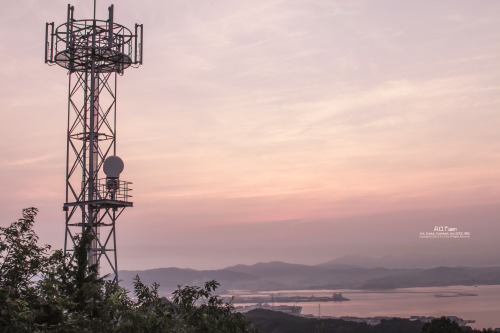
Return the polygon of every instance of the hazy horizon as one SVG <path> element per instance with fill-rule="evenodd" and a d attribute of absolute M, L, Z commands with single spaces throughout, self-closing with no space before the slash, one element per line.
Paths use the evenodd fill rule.
<path fill-rule="evenodd" d="M 187 267 L 195 269 L 215 269 L 237 264 L 278 261 L 313 265 L 351 254 L 375 257 L 414 253 L 441 258 L 443 264 L 500 254 L 500 148 L 500 2 L 489 0 L 478 3 L 462 0 L 400 2 L 396 0 L 366 1 L 295 0 L 202 2 L 189 0 L 141 1 L 122 0 L 114 3 L 115 22 L 132 28 L 135 22 L 144 24 L 144 65 L 137 69 L 127 69 L 117 82 L 117 153 L 126 163 L 121 179 L 133 182 L 134 208 L 127 208 L 117 222 L 118 270 L 164 267 Z M 64 238 L 64 212 L 68 74 L 63 68 L 43 64 L 45 22 L 64 23 L 67 0 L 3 2 L 1 17 L 0 115 L 1 226 L 20 218 L 22 208 L 35 206 L 40 210 L 35 228 L 42 242 L 62 249 Z M 437 226 L 471 234 L 463 238 L 420 238 L 421 233 L 432 232 Z M 76 19 L 92 18 L 93 1 L 74 1 Z M 109 0 L 97 0 L 97 18 L 106 19 Z"/>
<path fill-rule="evenodd" d="M 269 259 L 265 261 L 249 261 L 245 263 L 233 263 L 228 265 L 216 266 L 200 266 L 196 268 L 184 266 L 169 266 L 165 265 L 161 266 L 138 269 L 131 268 L 127 269 L 119 269 L 119 271 L 144 271 L 170 268 L 203 271 L 213 271 L 229 269 L 240 266 L 247 266 L 270 265 L 277 263 L 304 266 L 324 266 L 332 265 L 340 267 L 349 266 L 369 269 L 374 268 L 401 269 L 432 269 L 440 267 L 445 267 L 454 268 L 459 267 L 474 268 L 495 267 L 500 266 L 500 259 L 494 254 L 471 255 L 464 258 L 455 258 L 448 256 L 421 256 L 415 253 L 409 253 L 402 255 L 387 255 L 376 257 L 371 257 L 367 255 L 347 255 L 324 261 L 304 263 L 300 262 L 276 260 Z M 407 262 L 403 261 L 409 258 L 414 260 Z"/>

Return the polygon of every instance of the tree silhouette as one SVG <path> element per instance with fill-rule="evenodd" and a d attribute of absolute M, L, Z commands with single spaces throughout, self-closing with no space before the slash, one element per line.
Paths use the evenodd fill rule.
<path fill-rule="evenodd" d="M 460 326 L 455 322 L 443 316 L 444 317 L 434 319 L 429 323 L 424 324 L 421 330 L 421 333 L 459 333 L 464 332 Z"/>

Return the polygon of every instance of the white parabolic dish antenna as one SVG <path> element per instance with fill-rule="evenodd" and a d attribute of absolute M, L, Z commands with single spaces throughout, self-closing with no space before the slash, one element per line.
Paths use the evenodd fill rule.
<path fill-rule="evenodd" d="M 112 178 L 118 178 L 121 172 L 123 171 L 124 167 L 124 163 L 120 157 L 116 156 L 110 156 L 105 159 L 103 166 L 103 170 L 107 177 Z"/>

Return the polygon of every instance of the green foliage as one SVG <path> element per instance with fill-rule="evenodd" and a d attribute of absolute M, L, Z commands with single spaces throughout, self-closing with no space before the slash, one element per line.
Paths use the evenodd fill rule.
<path fill-rule="evenodd" d="M 33 288 L 33 279 L 40 271 L 44 264 L 45 255 L 50 248 L 50 246 L 41 247 L 37 245 L 38 237 L 32 229 L 37 212 L 36 208 L 23 209 L 23 217 L 9 226 L 0 228 L 0 287 L 11 300 L 19 299 L 21 295 L 31 292 Z"/>
<path fill-rule="evenodd" d="M 443 317 L 434 319 L 429 323 L 424 324 L 421 330 L 421 333 L 459 333 L 464 332 L 460 326 L 455 322 L 445 317 Z"/>
<path fill-rule="evenodd" d="M 179 285 L 177 290 L 173 292 L 173 302 L 171 305 L 171 310 L 184 326 L 182 332 L 191 332 L 195 333 L 210 332 L 232 333 L 247 332 L 249 324 L 242 314 L 233 312 L 234 308 L 232 304 L 228 303 L 224 303 L 220 297 L 212 294 L 220 284 L 213 280 L 206 282 L 204 288 L 187 286 L 183 288 Z"/>
<path fill-rule="evenodd" d="M 216 281 L 208 281 L 203 288 L 187 286 L 178 288 L 173 294 L 172 301 L 162 298 L 157 294 L 159 285 L 155 283 L 150 287 L 143 284 L 137 275 L 134 286 L 135 303 L 129 296 L 128 291 L 111 281 L 98 277 L 97 266 L 88 266 L 87 255 L 92 239 L 90 231 L 85 231 L 79 236 L 72 260 L 60 251 L 50 251 L 50 245 L 38 246 L 38 237 L 33 230 L 34 220 L 37 213 L 36 207 L 23 210 L 23 217 L 9 226 L 0 228 L 0 332 L 94 332 L 153 333 L 157 332 L 192 333 L 219 332 L 224 333 L 255 332 L 244 316 L 233 312 L 234 308 L 230 303 L 224 303 L 221 298 L 213 293 L 219 285 Z"/>
<path fill-rule="evenodd" d="M 28 208 L 23 210 L 23 217 L 7 227 L 0 227 L 0 330 L 6 331 L 27 332 L 32 330 L 38 304 L 38 298 L 35 278 L 51 265 L 51 258 L 47 256 L 51 246 L 38 246 L 38 237 L 32 229 L 37 212 L 37 208 Z"/>
<path fill-rule="evenodd" d="M 138 275 L 136 276 L 134 284 L 134 293 L 137 298 L 132 319 L 128 326 L 131 328 L 130 332 L 173 332 L 174 324 L 172 314 L 168 308 L 168 301 L 165 299 L 158 296 L 158 289 L 159 285 L 155 283 L 152 284 L 151 288 L 143 284 Z"/>
<path fill-rule="evenodd" d="M 180 286 L 173 294 L 172 301 L 158 297 L 158 283 L 153 283 L 151 287 L 145 286 L 137 275 L 134 284 L 134 292 L 137 298 L 136 313 L 141 319 L 139 325 L 135 325 L 136 332 L 167 332 L 190 333 L 201 333 L 210 332 L 231 333 L 258 332 L 250 328 L 250 323 L 242 314 L 233 312 L 234 308 L 232 304 L 223 302 L 221 298 L 213 293 L 219 285 L 216 281 L 206 282 L 204 288 L 189 286 L 184 287 Z"/>

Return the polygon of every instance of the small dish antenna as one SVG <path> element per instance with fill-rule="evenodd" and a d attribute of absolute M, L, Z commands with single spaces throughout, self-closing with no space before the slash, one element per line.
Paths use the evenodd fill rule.
<path fill-rule="evenodd" d="M 103 166 L 103 170 L 107 177 L 110 178 L 119 178 L 120 173 L 123 171 L 124 167 L 124 163 L 120 157 L 116 156 L 110 156 L 105 159 Z"/>

